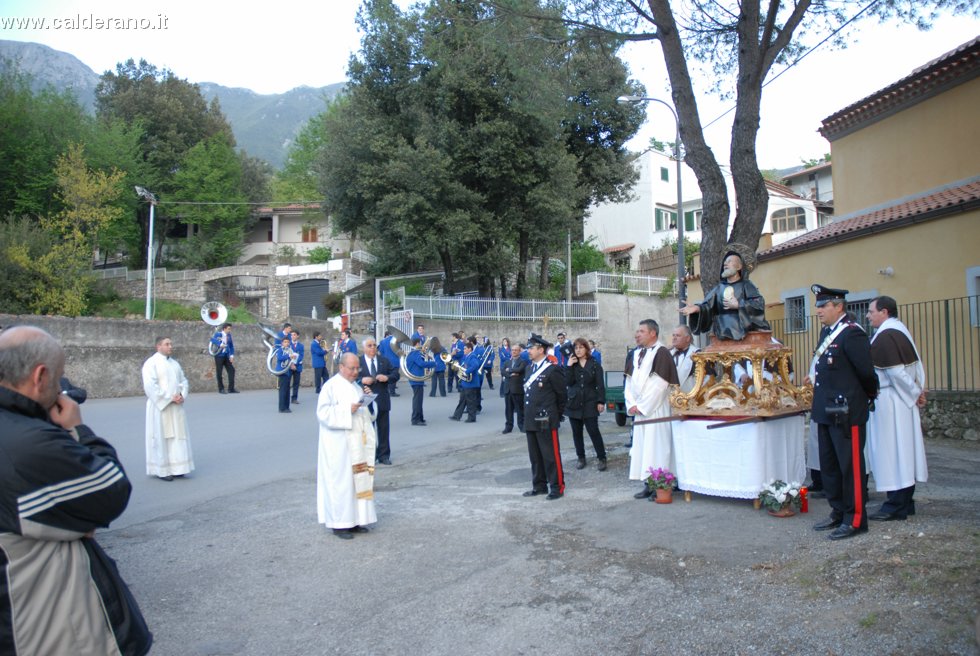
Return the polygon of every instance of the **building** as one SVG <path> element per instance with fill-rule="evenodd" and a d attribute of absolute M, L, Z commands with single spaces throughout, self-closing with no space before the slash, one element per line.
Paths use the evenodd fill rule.
<path fill-rule="evenodd" d="M 307 254 L 314 248 L 328 248 L 333 258 L 352 252 L 351 240 L 347 237 L 332 237 L 327 215 L 318 203 L 262 207 L 256 210 L 256 221 L 252 229 L 246 236 L 246 246 L 238 263 L 243 265 L 264 264 L 293 259 L 293 265 L 306 261 Z"/>
<path fill-rule="evenodd" d="M 886 293 L 905 303 L 980 294 L 980 140 L 980 37 L 913 71 L 910 75 L 824 119 L 820 132 L 831 142 L 835 217 L 832 223 L 761 252 L 754 280 L 768 300 L 786 305 L 773 307 L 772 316 L 804 319 L 812 312 L 813 298 L 808 286 L 817 279 L 825 285 L 850 289 L 849 302 L 859 312 L 872 297 Z"/>

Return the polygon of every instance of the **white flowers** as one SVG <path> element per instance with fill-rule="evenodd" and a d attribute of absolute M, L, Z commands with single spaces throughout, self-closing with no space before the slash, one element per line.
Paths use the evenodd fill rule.
<path fill-rule="evenodd" d="M 787 483 L 781 480 L 773 479 L 768 482 L 760 491 L 759 498 L 761 505 L 770 510 L 776 511 L 789 507 L 799 508 L 802 502 L 802 498 L 800 494 L 800 484 L 796 482 L 792 483 Z"/>

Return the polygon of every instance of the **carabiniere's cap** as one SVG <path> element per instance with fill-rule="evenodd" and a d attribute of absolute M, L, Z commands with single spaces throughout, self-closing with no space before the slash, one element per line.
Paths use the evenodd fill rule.
<path fill-rule="evenodd" d="M 542 338 L 542 336 L 531 332 L 527 344 L 527 349 L 534 345 L 539 345 L 546 349 L 552 346 L 550 342 Z"/>
<path fill-rule="evenodd" d="M 828 288 L 819 284 L 815 284 L 810 287 L 816 298 L 815 306 L 822 307 L 827 303 L 832 301 L 837 302 L 844 302 L 846 295 L 850 290 Z"/>

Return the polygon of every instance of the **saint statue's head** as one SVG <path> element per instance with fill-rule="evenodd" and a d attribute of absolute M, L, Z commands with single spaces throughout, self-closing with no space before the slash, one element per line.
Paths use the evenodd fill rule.
<path fill-rule="evenodd" d="M 754 252 L 750 249 L 742 244 L 733 242 L 729 244 L 723 260 L 722 269 L 720 276 L 724 281 L 733 282 L 747 279 L 750 271 L 754 268 L 755 264 Z"/>

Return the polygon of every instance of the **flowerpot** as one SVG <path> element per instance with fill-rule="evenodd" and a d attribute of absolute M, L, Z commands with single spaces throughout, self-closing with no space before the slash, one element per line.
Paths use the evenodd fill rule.
<path fill-rule="evenodd" d="M 796 514 L 794 510 L 790 507 L 786 507 L 779 510 L 767 510 L 768 514 L 774 517 L 778 517 L 783 518 L 790 517 Z"/>
<path fill-rule="evenodd" d="M 673 490 L 669 489 L 659 489 L 659 487 L 656 491 L 656 497 L 655 499 L 656 503 L 665 504 L 672 503 L 672 496 Z"/>

